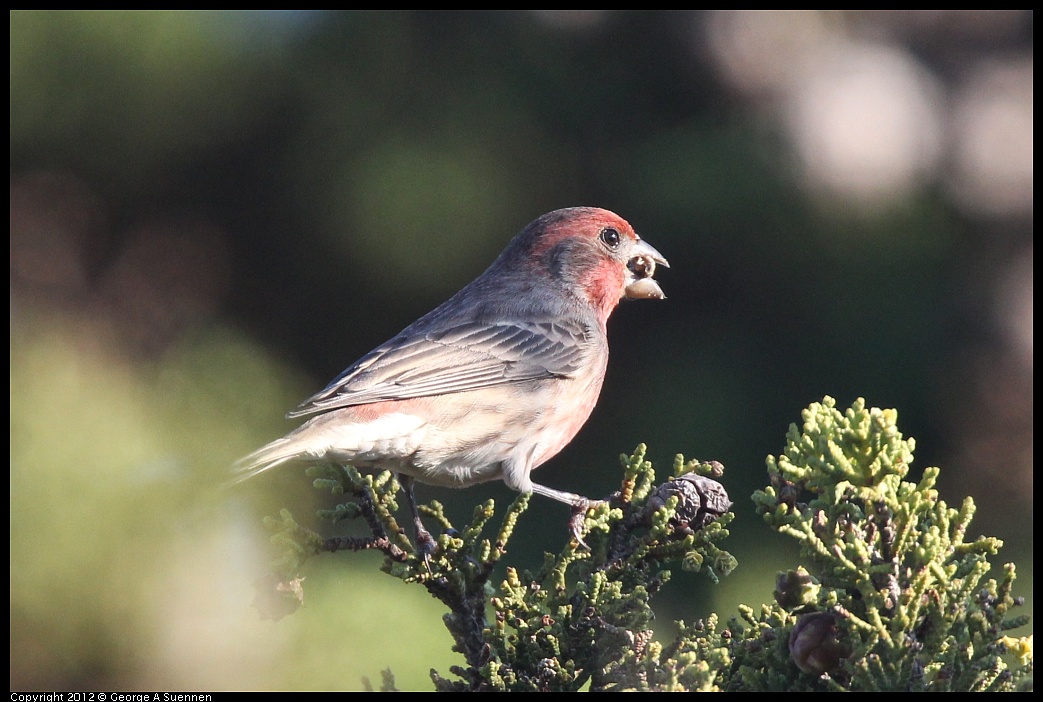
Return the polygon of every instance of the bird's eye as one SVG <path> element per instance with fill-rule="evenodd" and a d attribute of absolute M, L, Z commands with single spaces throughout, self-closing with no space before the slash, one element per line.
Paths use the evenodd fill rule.
<path fill-rule="evenodd" d="M 617 230 L 613 228 L 605 228 L 600 233 L 600 238 L 610 249 L 615 250 L 620 244 L 621 240 L 621 236 Z"/>

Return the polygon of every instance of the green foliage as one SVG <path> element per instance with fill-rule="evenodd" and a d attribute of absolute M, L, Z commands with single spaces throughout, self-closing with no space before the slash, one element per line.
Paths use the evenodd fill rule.
<path fill-rule="evenodd" d="M 443 620 L 467 665 L 451 667 L 451 677 L 430 671 L 439 691 L 712 691 L 783 690 L 1006 691 L 1032 688 L 1032 636 L 1017 638 L 1008 633 L 1027 624 L 1027 617 L 1009 616 L 1021 600 L 1012 596 L 1014 565 L 1005 565 L 1000 580 L 985 579 L 1001 543 L 992 537 L 966 538 L 974 507 L 969 497 L 959 509 L 948 508 L 935 491 L 938 469 L 927 469 L 919 483 L 905 482 L 915 445 L 897 430 L 895 410 L 867 409 L 861 399 L 843 413 L 829 397 L 805 410 L 803 429 L 791 425 L 784 453 L 767 459 L 770 484 L 752 496 L 758 512 L 774 531 L 799 540 L 803 563 L 777 577 L 773 604 L 742 608 L 724 627 L 716 615 L 680 627 L 676 638 L 665 644 L 653 639 L 651 601 L 669 578 L 672 565 L 706 573 L 714 582 L 737 566 L 734 557 L 718 546 L 734 516 L 718 479 L 724 474 L 721 464 L 675 459 L 672 478 L 657 486 L 643 446 L 622 459 L 624 475 L 619 492 L 574 517 L 575 536 L 534 573 L 509 567 L 498 589 L 489 581 L 528 504 L 529 495 L 518 496 L 491 537 L 484 535 L 494 516 L 492 500 L 477 508 L 469 526 L 455 531 L 437 502 L 420 509 L 442 527 L 434 553 L 421 553 L 395 520 L 397 482 L 391 474 L 362 475 L 352 467 L 328 466 L 310 469 L 317 486 L 352 499 L 320 514 L 331 522 L 363 519 L 371 535 L 324 539 L 296 524 L 288 512 L 268 522 L 282 553 L 274 563 L 275 580 L 261 583 L 258 605 L 273 619 L 291 611 L 303 598 L 299 573 L 306 559 L 324 551 L 378 549 L 385 555 L 382 570 L 406 582 L 422 585 L 449 609 Z M 381 689 L 395 690 L 394 678 L 386 670 Z"/>
<path fill-rule="evenodd" d="M 467 665 L 452 667 L 453 679 L 431 671 L 437 689 L 444 691 L 487 690 L 538 691 L 627 688 L 633 666 L 626 663 L 638 649 L 652 642 L 650 601 L 671 575 L 665 566 L 676 560 L 715 579 L 735 568 L 735 559 L 715 544 L 728 535 L 729 503 L 718 483 L 704 476 L 721 474 L 721 465 L 676 459 L 673 479 L 656 488 L 654 472 L 642 445 L 631 457 L 622 457 L 624 476 L 619 493 L 573 518 L 579 532 L 557 555 L 548 554 L 535 574 L 508 567 L 506 578 L 497 590 L 489 581 L 528 503 L 529 495 L 520 495 L 506 512 L 492 537 L 484 535 L 494 514 L 492 500 L 476 508 L 471 524 L 457 532 L 437 502 L 420 507 L 429 519 L 434 518 L 442 527 L 435 552 L 427 555 L 416 548 L 394 517 L 398 482 L 388 473 L 362 475 L 352 467 L 325 466 L 309 469 L 317 487 L 349 495 L 353 500 L 321 513 L 327 520 L 363 519 L 371 534 L 366 537 L 323 538 L 296 523 L 287 511 L 267 522 L 281 553 L 272 565 L 277 578 L 258 582 L 258 605 L 266 617 L 279 618 L 302 601 L 299 572 L 307 558 L 326 551 L 377 549 L 386 555 L 381 569 L 407 582 L 420 584 L 450 609 L 443 619 Z"/>
<path fill-rule="evenodd" d="M 940 470 L 928 467 L 918 483 L 905 481 L 916 444 L 898 431 L 896 410 L 867 409 L 861 398 L 843 413 L 829 397 L 803 411 L 804 427 L 791 426 L 783 455 L 767 458 L 770 485 L 752 496 L 759 512 L 772 529 L 798 540 L 807 570 L 780 575 L 774 606 L 742 612 L 748 626 L 742 638 L 766 644 L 742 659 L 740 675 L 732 689 L 802 689 L 976 691 L 1013 690 L 1031 684 L 1031 655 L 1014 661 L 1007 651 L 1031 646 L 1030 640 L 1013 639 L 1005 633 L 1028 623 L 1025 617 L 1008 618 L 1011 608 L 1021 601 L 1011 596 L 1015 573 L 1012 563 L 1005 566 L 1000 580 L 984 580 L 1002 543 L 991 537 L 966 538 L 975 507 L 970 497 L 956 510 L 940 500 L 935 486 Z M 778 676 L 784 642 L 801 675 Z M 775 631 L 770 642 L 762 638 L 768 629 Z"/>

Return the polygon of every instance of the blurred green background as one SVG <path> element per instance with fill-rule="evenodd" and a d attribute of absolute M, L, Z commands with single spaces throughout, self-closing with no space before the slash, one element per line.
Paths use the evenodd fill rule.
<path fill-rule="evenodd" d="M 596 497 L 612 492 L 621 476 L 616 457 L 644 441 L 664 476 L 675 454 L 721 461 L 738 517 L 729 543 L 740 569 L 713 588 L 705 577 L 676 573 L 656 608 L 661 626 L 770 599 L 775 570 L 792 565 L 793 546 L 765 535 L 747 496 L 765 482 L 764 457 L 781 450 L 788 425 L 822 395 L 899 409 L 899 426 L 919 442 L 916 469 L 939 464 L 943 497 L 955 504 L 970 493 L 980 506 L 973 530 L 1005 539 L 1004 561 L 1018 562 L 1022 595 L 1032 593 L 1033 19 L 1032 11 L 938 11 L 11 12 L 11 688 L 47 690 L 357 689 L 391 666 L 402 689 L 431 689 L 427 670 L 457 664 L 435 600 L 378 572 L 375 554 L 337 554 L 307 564 L 304 609 L 277 623 L 259 620 L 251 586 L 270 557 L 260 519 L 286 505 L 305 524 L 322 501 L 298 467 L 276 471 L 230 492 L 217 489 L 233 460 L 293 427 L 282 415 L 354 361 L 476 276 L 526 222 L 556 207 L 591 204 L 618 211 L 672 262 L 659 276 L 667 301 L 623 304 L 609 324 L 613 355 L 601 401 L 579 438 L 538 473 L 543 484 Z M 567 509 L 537 497 L 521 521 L 509 561 L 527 568 L 564 544 Z M 440 499 L 459 524 L 487 497 L 502 507 L 513 495 L 499 483 L 454 491 L 419 486 L 420 500 Z"/>

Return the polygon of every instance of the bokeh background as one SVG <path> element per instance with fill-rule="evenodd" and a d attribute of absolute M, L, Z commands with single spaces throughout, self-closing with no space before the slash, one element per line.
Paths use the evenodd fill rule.
<path fill-rule="evenodd" d="M 664 475 L 675 454 L 722 461 L 738 518 L 728 544 L 741 566 L 716 588 L 703 576 L 676 573 L 656 608 L 664 637 L 673 622 L 770 600 L 774 571 L 791 564 L 795 549 L 764 531 L 747 496 L 765 482 L 764 457 L 782 450 L 787 426 L 822 395 L 899 409 L 900 427 L 919 442 L 916 467 L 942 466 L 941 492 L 953 504 L 972 494 L 980 507 L 972 530 L 1006 540 L 1001 560 L 1018 562 L 1022 595 L 1032 593 L 1033 17 L 1031 10 L 790 12 L 594 11 L 408 12 L 11 12 L 11 688 L 49 690 L 358 689 L 390 666 L 403 689 L 431 689 L 427 671 L 458 663 L 433 598 L 378 572 L 375 554 L 337 554 L 307 564 L 304 609 L 280 622 L 262 621 L 252 607 L 252 584 L 270 557 L 260 519 L 286 505 L 306 524 L 322 502 L 298 468 L 276 471 L 230 492 L 217 489 L 234 459 L 293 427 L 282 415 L 348 365 L 479 274 L 515 232 L 541 213 L 564 206 L 593 205 L 617 210 L 672 262 L 660 275 L 667 301 L 623 304 L 609 325 L 613 354 L 602 400 L 578 439 L 538 474 L 553 487 L 600 497 L 619 484 L 618 455 L 644 442 Z M 537 498 L 523 518 L 509 560 L 530 568 L 565 542 L 566 508 Z M 456 491 L 419 487 L 421 500 L 439 499 L 458 523 L 486 498 L 502 507 L 513 495 L 499 484 Z"/>

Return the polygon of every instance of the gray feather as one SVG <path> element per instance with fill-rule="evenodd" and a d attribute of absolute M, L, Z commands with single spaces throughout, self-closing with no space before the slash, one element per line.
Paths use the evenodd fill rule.
<path fill-rule="evenodd" d="M 487 323 L 470 321 L 442 329 L 430 330 L 423 334 L 407 334 L 408 330 L 366 355 L 325 388 L 287 415 L 292 418 L 329 411 L 333 409 L 380 401 L 422 397 L 462 392 L 506 384 L 540 379 L 571 377 L 582 367 L 583 359 L 589 352 L 593 330 L 577 322 L 517 322 Z"/>

